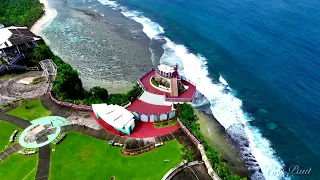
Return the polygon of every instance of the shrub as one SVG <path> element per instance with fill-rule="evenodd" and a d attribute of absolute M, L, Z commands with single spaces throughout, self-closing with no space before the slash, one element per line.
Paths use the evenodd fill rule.
<path fill-rule="evenodd" d="M 192 151 L 188 150 L 188 149 L 183 143 L 180 149 L 181 150 L 180 157 L 182 160 L 186 160 L 186 161 L 190 162 L 194 160 L 194 153 Z"/>
<path fill-rule="evenodd" d="M 106 101 L 108 97 L 108 91 L 104 88 L 99 87 L 97 86 L 98 87 L 93 87 L 91 90 L 90 88 L 89 95 L 96 99 L 98 98 L 102 100 L 102 101 Z"/>
<path fill-rule="evenodd" d="M 34 79 L 33 78 L 32 84 L 38 84 L 43 82 L 44 81 L 44 77 L 38 77 Z"/>

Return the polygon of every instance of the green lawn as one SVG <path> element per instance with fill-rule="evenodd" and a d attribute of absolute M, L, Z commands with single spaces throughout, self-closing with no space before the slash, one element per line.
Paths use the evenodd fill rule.
<path fill-rule="evenodd" d="M 5 149 L 5 145 L 9 145 L 10 144 L 9 141 L 11 134 L 15 131 L 13 130 L 17 130 L 21 131 L 21 129 L 12 124 L 0 120 L 0 152 L 4 150 Z"/>
<path fill-rule="evenodd" d="M 22 105 L 6 113 L 9 115 L 15 116 L 29 121 L 39 118 L 43 117 L 48 116 L 52 113 L 48 110 L 43 107 L 40 99 L 37 100 L 29 101 L 27 105 L 29 108 L 26 107 L 26 105 Z"/>
<path fill-rule="evenodd" d="M 14 153 L 5 159 L 4 161 L 0 162 L 0 179 L 17 180 L 34 180 L 35 178 L 36 173 L 37 169 L 37 154 L 31 155 L 23 155 L 16 153 Z"/>
<path fill-rule="evenodd" d="M 49 180 L 68 179 L 110 179 L 110 176 L 115 176 L 117 180 L 159 180 L 164 176 L 166 172 L 180 162 L 180 147 L 179 143 L 175 140 L 168 142 L 166 142 L 164 146 L 156 148 L 151 151 L 135 156 L 124 156 L 120 151 L 120 147 L 110 147 L 107 141 L 99 140 L 86 135 L 74 132 L 70 132 L 62 143 L 55 147 L 55 151 L 51 153 L 51 162 Z M 170 162 L 163 162 L 167 159 L 172 161 Z"/>

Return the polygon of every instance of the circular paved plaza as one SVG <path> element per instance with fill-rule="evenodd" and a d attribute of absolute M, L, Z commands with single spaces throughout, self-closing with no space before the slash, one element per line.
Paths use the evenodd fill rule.
<path fill-rule="evenodd" d="M 41 118 L 31 121 L 31 125 L 25 129 L 22 133 L 19 138 L 19 142 L 23 147 L 28 148 L 37 148 L 42 147 L 52 142 L 59 134 L 61 130 L 61 126 L 64 126 L 69 124 L 68 120 L 62 117 L 56 116 L 49 116 Z"/>

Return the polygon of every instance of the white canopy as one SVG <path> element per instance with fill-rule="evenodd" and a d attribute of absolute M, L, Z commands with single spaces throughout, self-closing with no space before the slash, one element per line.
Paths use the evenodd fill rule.
<path fill-rule="evenodd" d="M 134 122 L 134 118 L 133 120 L 134 115 L 129 111 L 125 109 L 125 108 L 118 105 L 97 104 L 92 104 L 92 106 L 94 113 L 99 115 L 101 119 L 107 123 L 115 128 L 120 129 L 122 129 L 127 126 L 130 127 Z"/>
<path fill-rule="evenodd" d="M 158 70 L 166 73 L 173 73 L 174 72 L 174 68 L 173 67 L 162 64 L 158 66 Z"/>

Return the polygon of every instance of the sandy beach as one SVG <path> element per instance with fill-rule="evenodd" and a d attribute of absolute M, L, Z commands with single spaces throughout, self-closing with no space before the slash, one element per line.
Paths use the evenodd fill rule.
<path fill-rule="evenodd" d="M 54 18 L 57 14 L 56 10 L 50 8 L 48 2 L 45 0 L 39 0 L 44 6 L 44 11 L 45 11 L 43 16 L 32 26 L 30 30 L 35 34 L 38 35 L 42 28 L 44 26 Z"/>
<path fill-rule="evenodd" d="M 248 177 L 248 173 L 247 168 L 244 161 L 240 159 L 239 155 L 236 151 L 232 146 L 230 141 L 226 138 L 227 134 L 222 126 L 217 122 L 213 116 L 207 115 L 201 112 L 197 111 L 196 112 L 198 113 L 196 113 L 199 119 L 198 122 L 200 124 L 200 128 L 202 133 L 205 137 L 218 152 L 222 154 L 222 158 L 226 160 L 232 174 L 240 175 L 243 177 Z"/>

